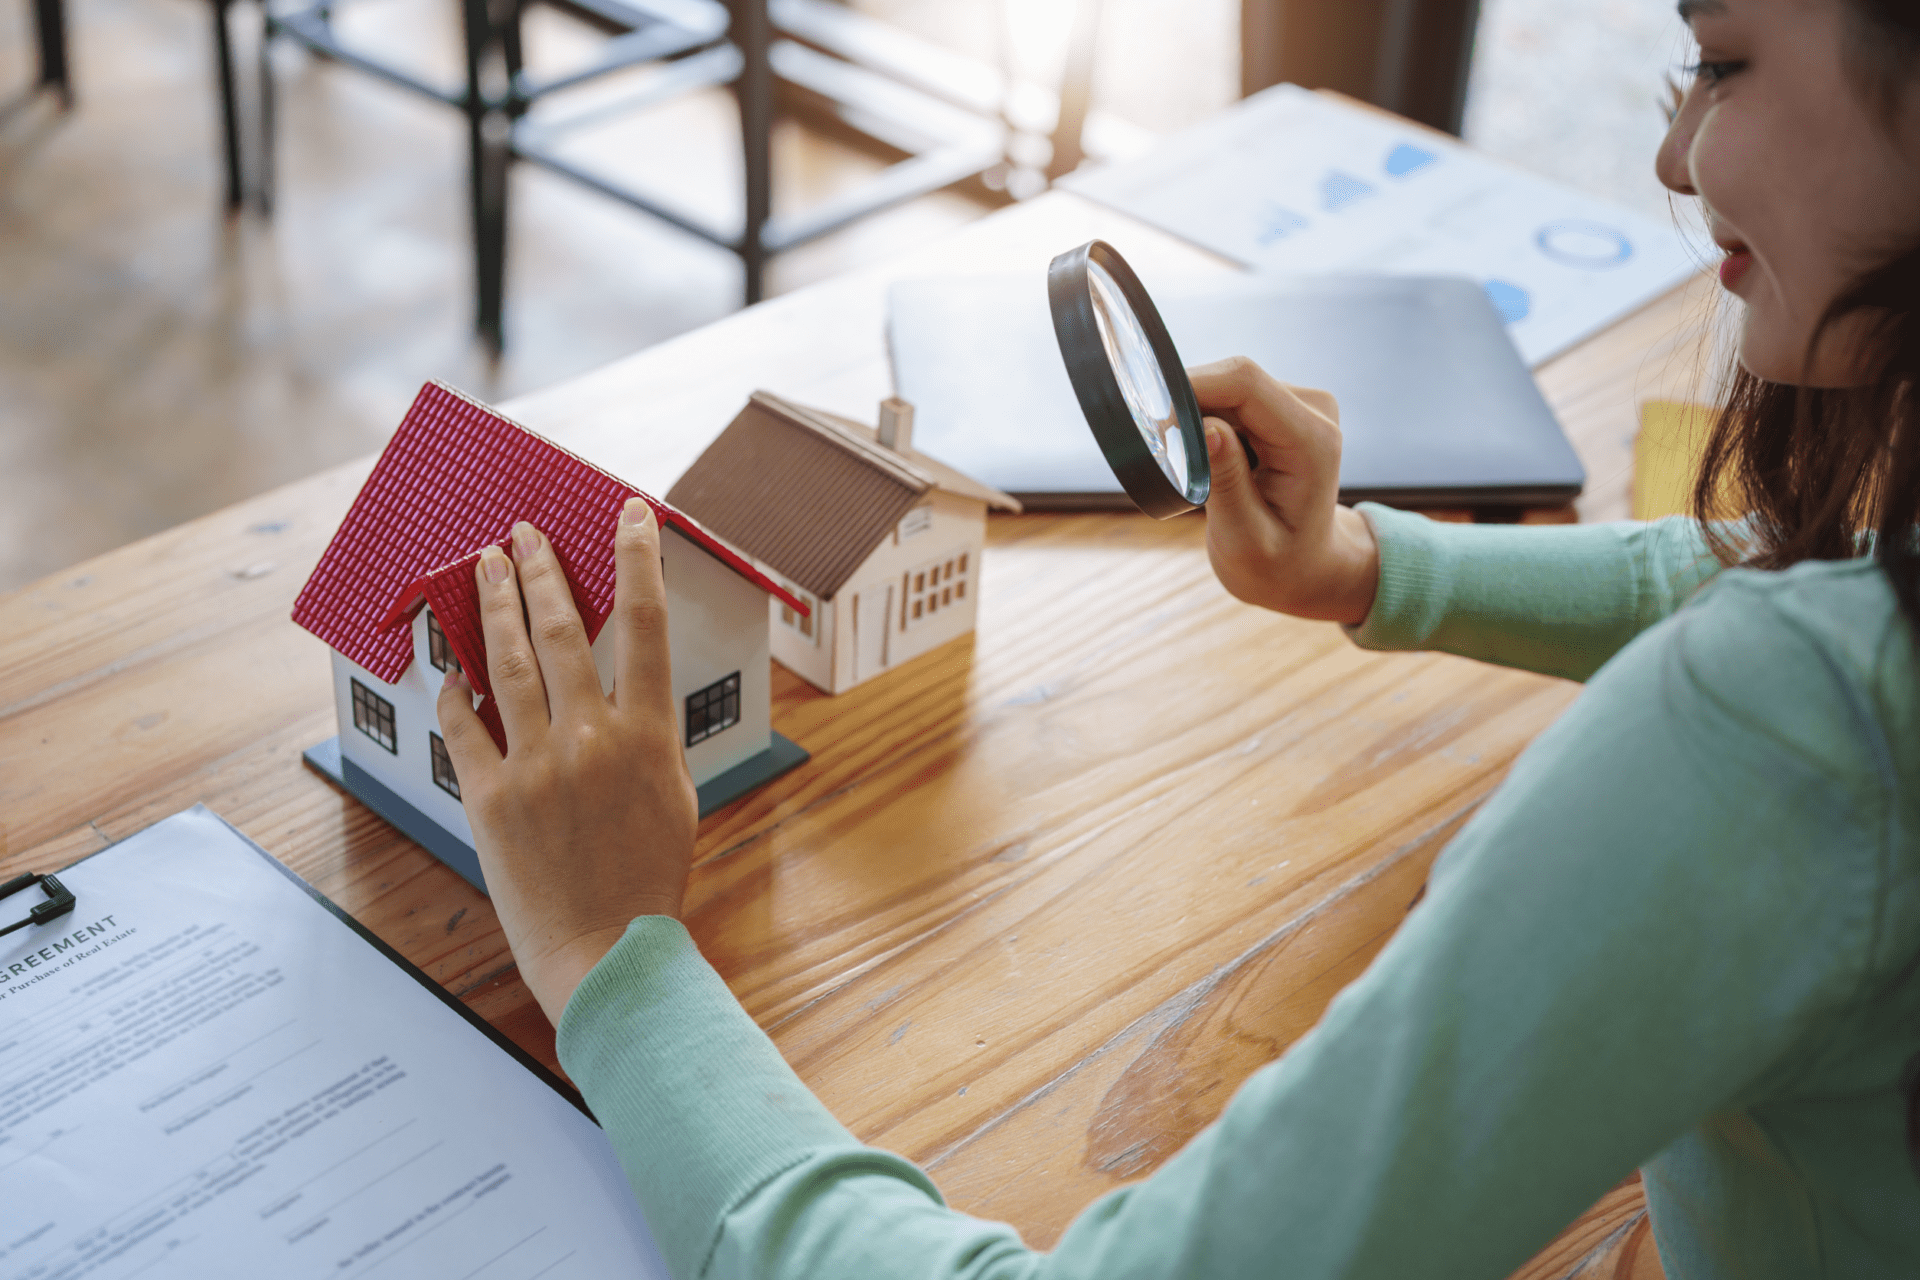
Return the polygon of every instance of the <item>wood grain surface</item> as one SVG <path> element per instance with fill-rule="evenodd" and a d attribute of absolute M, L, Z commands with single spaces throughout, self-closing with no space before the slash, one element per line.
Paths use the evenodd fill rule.
<path fill-rule="evenodd" d="M 977 633 L 834 699 L 775 669 L 775 726 L 813 752 L 811 763 L 703 822 L 688 921 L 703 950 L 810 1085 L 859 1136 L 925 1162 L 959 1208 L 1009 1221 L 1044 1248 L 1094 1195 L 1149 1173 L 1217 1114 L 1239 1083 L 1304 1033 L 1398 926 L 1439 849 L 1578 686 L 1438 655 L 1369 655 L 1331 626 L 1284 619 L 1231 601 L 1208 572 L 1200 518 L 1040 514 L 992 519 Z M 287 621 L 292 601 L 367 470 L 370 459 L 277 490 L 0 597 L 0 874 L 55 868 L 197 801 L 220 812 L 538 1057 L 554 1065 L 552 1033 L 518 979 L 489 903 L 431 857 L 301 766 L 300 750 L 334 733 L 325 647 Z M 1051 254 L 1098 234 L 1118 242 L 1150 280 L 1228 269 L 1197 250 L 1070 196 L 1052 195 L 995 216 L 899 264 L 814 286 L 507 407 L 514 415 L 655 493 L 663 490 L 757 386 L 862 417 L 888 389 L 881 318 L 886 283 L 902 276 L 994 269 L 1040 272 Z M 1706 293 L 1698 288 L 1671 296 L 1547 367 L 1540 377 L 1591 472 L 1584 518 L 1623 516 L 1636 399 L 1690 393 L 1701 356 L 1684 327 Z M 1531 1279 L 1659 1276 L 1636 1181 L 1629 1179 L 1517 1274 Z"/>

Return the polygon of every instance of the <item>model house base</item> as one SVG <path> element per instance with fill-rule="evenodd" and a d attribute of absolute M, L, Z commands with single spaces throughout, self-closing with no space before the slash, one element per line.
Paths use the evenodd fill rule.
<path fill-rule="evenodd" d="M 483 893 L 487 892 L 476 850 L 341 753 L 337 735 L 302 753 L 308 766 L 348 792 L 440 860 Z M 776 731 L 768 748 L 696 787 L 699 816 L 704 817 L 809 760 L 809 753 Z"/>

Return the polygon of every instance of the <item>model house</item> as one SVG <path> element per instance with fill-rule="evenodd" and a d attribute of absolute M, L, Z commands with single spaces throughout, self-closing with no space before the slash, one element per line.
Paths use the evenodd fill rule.
<path fill-rule="evenodd" d="M 877 429 L 759 392 L 668 493 L 668 499 L 738 549 L 808 608 L 777 595 L 770 602 L 773 657 L 826 693 L 838 693 L 973 630 L 977 613 L 980 560 L 989 508 L 1020 511 L 1017 500 L 911 448 L 912 407 L 899 400 L 886 401 Z"/>
<path fill-rule="evenodd" d="M 614 596 L 613 540 L 621 507 L 636 495 L 652 504 L 660 524 L 676 717 L 703 815 L 802 762 L 806 753 L 770 728 L 769 603 L 801 614 L 807 607 L 684 515 L 440 383 L 424 387 L 386 448 L 295 603 L 293 620 L 331 646 L 338 736 L 305 754 L 309 762 L 483 889 L 455 770 L 439 733 L 435 702 L 447 669 L 462 667 L 476 689 L 478 712 L 503 750 L 507 747 L 489 689 L 474 570 L 482 546 L 505 545 L 514 522 L 525 518 L 547 534 L 567 574 L 605 686 L 612 687 L 611 635 L 602 633 Z"/>

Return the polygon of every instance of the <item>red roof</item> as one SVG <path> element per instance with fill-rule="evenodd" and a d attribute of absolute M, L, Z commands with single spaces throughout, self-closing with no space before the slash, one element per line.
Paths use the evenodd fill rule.
<path fill-rule="evenodd" d="M 459 661 L 479 691 L 488 692 L 473 569 L 480 547 L 505 544 L 514 521 L 526 519 L 545 532 L 560 557 L 590 639 L 597 636 L 612 607 L 614 589 L 613 540 L 620 510 L 635 495 L 647 500 L 663 526 L 670 526 L 750 581 L 803 613 L 806 607 L 680 512 L 440 383 L 429 383 L 419 393 L 293 606 L 294 621 L 388 684 L 397 681 L 414 658 L 408 622 L 422 603 L 430 603 Z M 497 717 L 485 715 L 498 738 Z"/>

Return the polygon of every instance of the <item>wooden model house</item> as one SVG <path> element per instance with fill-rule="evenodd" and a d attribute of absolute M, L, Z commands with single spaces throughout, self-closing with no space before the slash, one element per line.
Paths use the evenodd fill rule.
<path fill-rule="evenodd" d="M 676 715 L 703 814 L 799 764 L 807 753 L 770 729 L 769 604 L 804 613 L 805 606 L 680 513 L 437 382 L 422 389 L 296 601 L 292 619 L 331 646 L 339 736 L 305 753 L 308 761 L 484 890 L 455 772 L 439 732 L 435 704 L 446 669 L 463 667 L 480 697 L 476 707 L 499 746 L 506 745 L 488 683 L 474 572 L 481 546 L 505 543 L 514 522 L 526 518 L 546 533 L 564 567 L 605 685 L 612 689 L 611 636 L 602 634 L 614 595 L 613 540 L 621 508 L 634 495 L 647 498 L 660 522 Z"/>
<path fill-rule="evenodd" d="M 883 403 L 879 430 L 759 392 L 672 488 L 667 498 L 739 550 L 809 608 L 797 609 L 782 597 L 771 600 L 773 658 L 824 692 L 838 693 L 974 629 L 981 553 L 989 507 L 1018 512 L 1018 501 L 911 448 L 912 407 L 897 399 Z"/>

